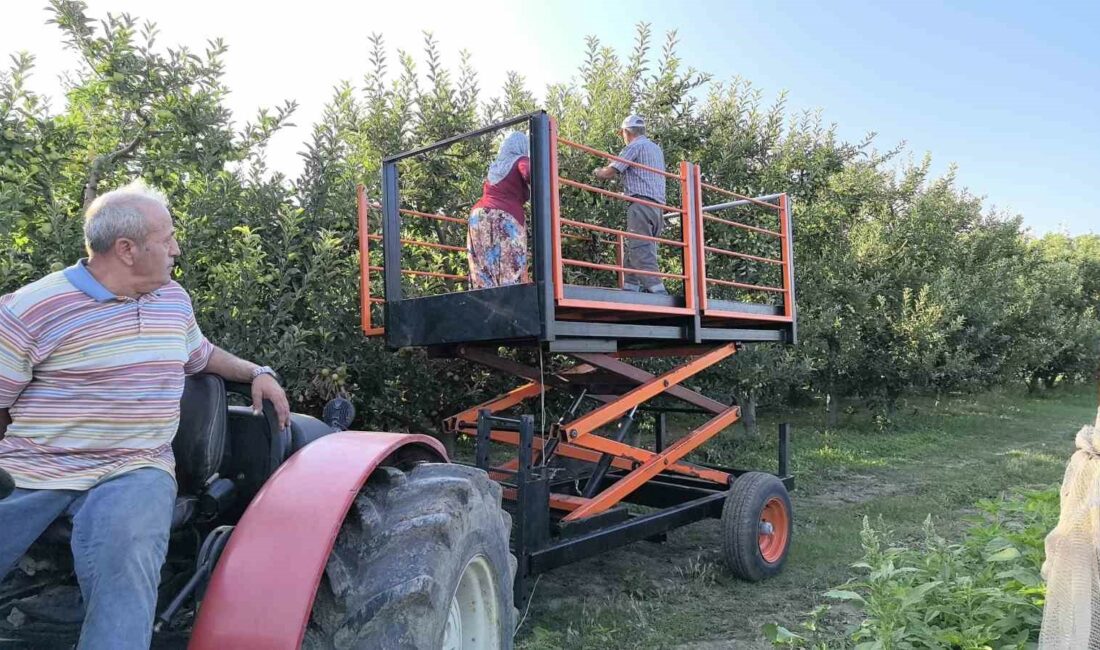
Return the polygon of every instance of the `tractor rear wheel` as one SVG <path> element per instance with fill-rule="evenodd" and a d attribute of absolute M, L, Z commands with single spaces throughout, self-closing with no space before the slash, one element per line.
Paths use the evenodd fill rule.
<path fill-rule="evenodd" d="M 478 648 L 511 649 L 515 623 L 513 600 L 514 559 L 509 550 L 510 516 L 501 509 L 501 488 L 480 470 L 462 465 L 425 463 L 406 472 L 390 467 L 378 467 L 359 494 L 340 531 L 316 596 L 302 647 L 308 650 L 339 648 Z"/>
<path fill-rule="evenodd" d="M 724 504 L 721 518 L 723 554 L 730 570 L 739 578 L 755 582 L 774 576 L 780 572 L 787 558 L 793 529 L 793 519 L 789 495 L 782 481 L 774 475 L 761 472 L 749 472 L 738 477 L 733 483 Z"/>

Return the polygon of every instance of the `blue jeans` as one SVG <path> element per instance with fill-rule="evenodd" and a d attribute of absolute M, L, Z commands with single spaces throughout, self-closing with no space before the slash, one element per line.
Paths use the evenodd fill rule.
<path fill-rule="evenodd" d="M 71 517 L 73 526 L 71 544 L 75 569 L 84 603 L 85 613 L 78 648 L 82 650 L 147 650 L 150 644 L 161 568 L 166 554 L 177 487 L 172 476 L 160 469 L 142 468 L 120 475 L 86 491 L 17 489 L 8 497 L 0 501 L 0 582 L 6 577 L 30 546 L 55 519 L 62 516 Z"/>

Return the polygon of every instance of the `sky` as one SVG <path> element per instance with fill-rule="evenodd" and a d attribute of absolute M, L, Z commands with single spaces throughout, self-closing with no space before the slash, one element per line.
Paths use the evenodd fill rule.
<path fill-rule="evenodd" d="M 469 51 L 485 97 L 497 94 L 509 69 L 523 74 L 538 97 L 548 84 L 573 78 L 583 58 L 585 36 L 592 35 L 626 55 L 630 51 L 637 22 L 649 22 L 660 41 L 666 31 L 677 30 L 683 62 L 720 80 L 743 76 L 772 99 L 785 90 L 790 110 L 819 110 L 844 139 L 857 140 L 874 131 L 876 147 L 884 151 L 902 143 L 914 161 L 930 152 L 936 175 L 956 165 L 958 182 L 1001 212 L 1021 215 L 1032 232 L 1100 233 L 1100 203 L 1096 178 L 1100 165 L 1100 2 L 848 2 L 774 2 L 737 0 L 688 2 L 561 0 L 542 2 L 479 0 L 360 2 L 325 0 L 263 4 L 227 1 L 88 0 L 91 15 L 127 12 L 159 24 L 161 45 L 185 44 L 201 51 L 208 38 L 223 37 L 231 48 L 225 58 L 229 105 L 239 123 L 249 119 L 258 108 L 297 99 L 296 127 L 278 135 L 270 149 L 271 165 L 293 176 L 300 167 L 298 152 L 338 81 L 359 82 L 367 69 L 368 34 L 383 33 L 394 66 L 398 47 L 422 61 L 423 30 L 432 31 L 451 65 L 462 49 Z M 56 26 L 46 25 L 45 1 L 7 0 L 0 23 L 0 55 L 26 49 L 38 57 L 31 87 L 63 101 L 60 74 L 75 67 L 75 56 L 63 48 Z"/>

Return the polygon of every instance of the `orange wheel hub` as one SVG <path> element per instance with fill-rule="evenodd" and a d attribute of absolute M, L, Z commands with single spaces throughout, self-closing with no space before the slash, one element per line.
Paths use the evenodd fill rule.
<path fill-rule="evenodd" d="M 789 540 L 790 526 L 790 518 L 789 513 L 783 500 L 777 497 L 772 497 L 765 503 L 760 516 L 760 531 L 758 537 L 759 549 L 764 560 L 771 564 L 778 562 L 783 556 Z"/>

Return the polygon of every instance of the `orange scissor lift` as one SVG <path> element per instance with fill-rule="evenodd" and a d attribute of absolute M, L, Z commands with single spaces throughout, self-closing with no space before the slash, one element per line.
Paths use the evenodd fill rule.
<path fill-rule="evenodd" d="M 795 343 L 796 317 L 790 201 L 785 193 L 750 198 L 705 181 L 700 166 L 683 160 L 674 172 L 641 166 L 558 136 L 556 120 L 540 110 L 382 160 L 381 203 L 371 205 L 362 186 L 358 194 L 362 328 L 367 335 L 384 337 L 389 348 L 426 347 L 436 356 L 463 358 L 525 381 L 515 389 L 445 419 L 445 431 L 475 438 L 475 462 L 503 485 L 507 506 L 514 513 L 518 595 L 530 576 L 632 541 L 662 539 L 667 530 L 708 517 L 722 518 L 722 548 L 729 567 L 742 578 L 757 580 L 778 573 L 787 556 L 793 523 L 787 490 L 794 482 L 788 470 L 789 426 L 779 427 L 778 468 L 774 474 L 725 468 L 686 459 L 689 454 L 739 419 L 740 409 L 687 387 L 688 379 L 734 355 L 742 344 L 757 342 Z M 531 144 L 530 283 L 469 291 L 465 272 L 465 218 L 423 206 L 407 207 L 402 200 L 400 170 L 404 160 L 439 153 L 462 141 L 525 125 Z M 559 157 L 565 155 L 615 160 L 665 176 L 679 204 L 668 205 L 609 191 L 559 174 Z M 662 209 L 669 227 L 658 237 L 630 233 L 612 223 L 595 223 L 562 196 L 567 192 L 648 205 Z M 662 253 L 662 271 L 645 272 L 624 268 L 625 250 L 632 240 L 654 242 Z M 569 406 L 545 431 L 536 426 L 530 405 L 550 391 L 569 393 Z M 668 295 L 622 291 L 626 272 L 658 276 L 671 287 Z M 665 412 L 703 413 L 710 419 L 674 440 L 668 439 Z M 627 442 L 642 412 L 657 411 L 653 443 L 645 446 Z M 424 253 L 453 260 L 450 270 L 416 268 Z M 489 464 L 493 444 L 517 447 L 515 457 L 502 464 Z M 639 361 L 681 359 L 680 364 L 656 375 L 639 365 Z M 546 373 L 542 365 L 543 353 L 567 356 L 572 364 Z M 522 363 L 501 349 L 538 351 L 539 364 Z M 744 276 L 768 275 L 775 281 L 760 283 Z M 756 226 L 739 215 L 755 211 Z M 668 408 L 669 397 L 687 407 Z"/>

